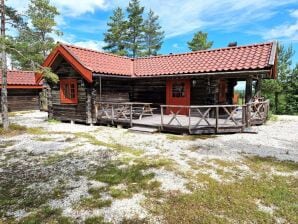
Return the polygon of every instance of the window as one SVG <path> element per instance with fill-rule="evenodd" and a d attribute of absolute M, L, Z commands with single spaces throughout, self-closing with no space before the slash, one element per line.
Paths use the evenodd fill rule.
<path fill-rule="evenodd" d="M 77 80 L 75 79 L 64 79 L 60 80 L 60 91 L 61 103 L 70 104 L 77 104 L 78 101 L 77 96 Z"/>
<path fill-rule="evenodd" d="M 172 88 L 172 97 L 184 97 L 185 95 L 185 83 L 183 82 L 175 82 L 177 83 L 173 83 Z"/>

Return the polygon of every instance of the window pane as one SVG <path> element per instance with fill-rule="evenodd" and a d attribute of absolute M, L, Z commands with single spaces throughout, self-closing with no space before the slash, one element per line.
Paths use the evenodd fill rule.
<path fill-rule="evenodd" d="M 172 89 L 172 97 L 184 97 L 185 95 L 185 91 L 184 82 L 177 82 L 173 84 Z"/>
<path fill-rule="evenodd" d="M 73 99 L 75 98 L 75 84 L 72 83 L 70 89 L 70 98 Z"/>

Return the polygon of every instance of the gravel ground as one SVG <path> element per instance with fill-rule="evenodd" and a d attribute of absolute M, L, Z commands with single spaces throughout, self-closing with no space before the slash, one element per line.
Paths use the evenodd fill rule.
<path fill-rule="evenodd" d="M 215 136 L 208 138 L 193 138 L 163 134 L 145 134 L 131 133 L 124 129 L 76 124 L 47 122 L 47 113 L 34 111 L 26 113 L 20 113 L 10 118 L 11 122 L 33 128 L 42 128 L 45 133 L 37 134 L 23 134 L 15 136 L 0 136 L 0 184 L 13 183 L 14 186 L 22 186 L 30 193 L 45 195 L 57 188 L 62 195 L 50 197 L 44 203 L 53 208 L 60 208 L 64 215 L 72 218 L 79 223 L 83 223 L 85 219 L 95 216 L 103 216 L 104 220 L 114 223 L 120 223 L 125 219 L 144 219 L 155 220 L 143 205 L 146 200 L 146 191 L 137 192 L 127 198 L 112 198 L 108 191 L 102 193 L 102 198 L 112 200 L 110 205 L 101 208 L 85 209 L 78 210 L 75 206 L 79 203 L 82 198 L 90 197 L 90 188 L 100 189 L 108 186 L 107 184 L 90 178 L 95 175 L 97 170 L 107 164 L 132 158 L 153 161 L 163 160 L 172 162 L 171 164 L 153 167 L 144 170 L 143 174 L 154 174 L 154 180 L 160 183 L 159 189 L 164 192 L 178 192 L 187 193 L 191 191 L 186 187 L 189 182 L 185 174 L 199 172 L 208 174 L 217 181 L 228 181 L 220 176 L 215 170 L 221 168 L 215 160 L 222 160 L 226 162 L 233 163 L 239 176 L 245 176 L 250 174 L 250 170 L 242 161 L 245 156 L 250 155 L 265 157 L 274 157 L 280 160 L 289 160 L 298 162 L 298 116 L 279 116 L 277 121 L 269 122 L 265 125 L 256 127 L 258 134 L 235 134 Z M 4 213 L 0 222 L 12 218 L 19 220 L 32 213 L 32 209 L 11 205 Z M 128 147 L 132 150 L 141 150 L 140 155 L 124 149 L 116 150 L 110 145 L 115 144 Z M 287 173 L 273 171 L 271 172 L 280 175 L 297 175 L 297 172 Z M 224 172 L 237 172 L 226 167 Z M 119 167 L 129 167 L 131 163 L 119 165 Z M 259 207 L 264 210 L 268 209 L 259 203 Z M 105 144 L 92 143 L 92 139 Z M 87 133 L 89 137 L 84 137 L 80 133 Z"/>

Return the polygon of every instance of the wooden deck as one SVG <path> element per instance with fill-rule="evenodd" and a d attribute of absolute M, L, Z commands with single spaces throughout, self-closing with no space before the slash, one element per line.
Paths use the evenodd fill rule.
<path fill-rule="evenodd" d="M 102 102 L 97 104 L 96 111 L 96 123 L 101 124 L 121 125 L 124 127 L 152 127 L 164 132 L 198 134 L 232 133 L 242 132 L 244 128 L 253 125 L 259 125 L 264 123 L 267 119 L 269 107 L 269 101 L 265 101 L 257 104 L 252 103 L 244 105 L 216 105 L 190 106 L 168 105 L 160 105 L 160 113 L 148 113 L 147 103 L 145 115 L 141 116 L 142 111 L 135 112 L 134 107 L 134 103 L 116 103 Z M 139 108 L 140 103 L 137 103 Z"/>

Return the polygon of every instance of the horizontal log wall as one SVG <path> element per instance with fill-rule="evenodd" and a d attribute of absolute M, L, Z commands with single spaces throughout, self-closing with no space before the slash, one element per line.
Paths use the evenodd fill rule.
<path fill-rule="evenodd" d="M 8 103 L 8 110 L 9 112 L 16 111 L 35 110 L 39 110 L 39 92 L 42 90 L 30 89 L 8 89 L 8 99 L 7 97 Z M 0 111 L 1 109 L 1 101 L 0 103 Z"/>
<path fill-rule="evenodd" d="M 60 96 L 60 83 L 54 84 L 56 85 L 51 85 L 51 97 L 52 107 L 51 109 L 53 118 L 58 120 L 67 121 L 87 122 L 88 121 L 87 116 L 86 106 L 87 98 L 87 88 L 89 88 L 88 83 L 86 83 L 82 77 L 65 62 L 63 62 L 60 67 L 58 66 L 55 71 L 58 75 L 60 79 L 63 78 L 70 78 L 77 79 L 78 83 L 78 103 L 75 105 L 71 104 L 67 104 L 61 103 Z"/>
<path fill-rule="evenodd" d="M 101 83 L 101 100 L 100 97 L 100 80 L 101 79 L 98 78 L 94 79 L 94 87 L 96 91 L 96 101 L 117 102 L 128 102 L 130 98 L 131 90 L 130 84 L 130 80 L 116 79 L 112 79 L 102 78 Z"/>
<path fill-rule="evenodd" d="M 214 105 L 218 103 L 218 95 L 219 91 L 218 86 L 219 80 L 205 77 L 201 77 L 203 78 L 198 78 L 192 79 L 191 96 L 191 105 Z M 194 81 L 195 79 L 195 85 L 194 83 L 193 79 Z"/>
<path fill-rule="evenodd" d="M 156 106 L 167 103 L 166 102 L 166 80 L 164 79 L 141 79 L 139 80 L 134 80 L 132 84 L 132 88 L 131 101 L 138 102 L 148 102 L 152 103 Z"/>

